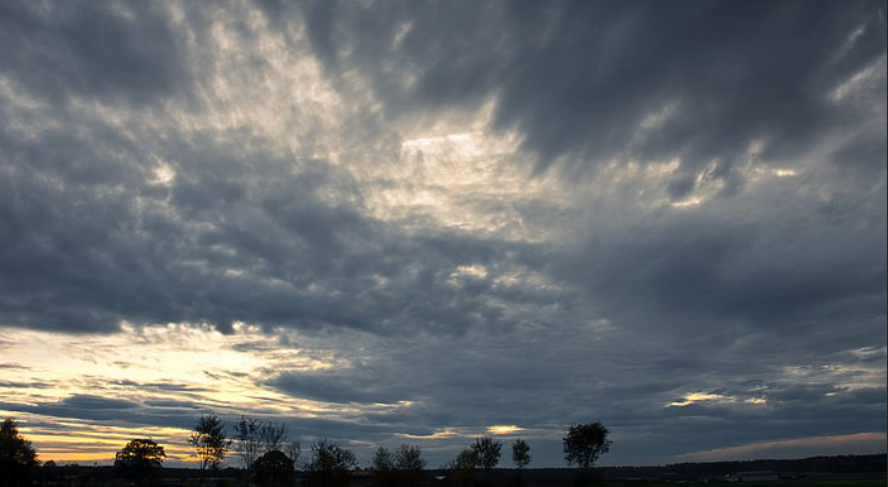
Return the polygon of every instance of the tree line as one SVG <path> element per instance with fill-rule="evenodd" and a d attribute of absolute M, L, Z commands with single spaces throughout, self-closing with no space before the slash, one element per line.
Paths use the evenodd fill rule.
<path fill-rule="evenodd" d="M 350 450 L 326 439 L 313 442 L 304 460 L 300 442 L 290 439 L 285 425 L 243 416 L 232 425 L 232 435 L 228 435 L 224 422 L 217 415 L 204 415 L 199 418 L 187 440 L 193 448 L 201 487 L 205 484 L 209 472 L 219 470 L 228 456 L 234 452 L 240 458 L 244 484 L 248 486 L 292 486 L 298 470 L 304 471 L 311 486 L 334 487 L 347 486 L 358 467 L 356 455 Z M 374 452 L 369 471 L 372 483 L 380 487 L 415 487 L 421 483 L 427 464 L 420 446 L 404 444 L 393 450 L 380 445 Z M 492 486 L 491 470 L 497 467 L 502 456 L 503 442 L 483 435 L 442 466 L 451 485 L 470 487 L 477 485 Z M 39 464 L 36 450 L 18 431 L 16 423 L 8 418 L 0 426 L 0 487 L 27 487 L 34 470 Z M 160 471 L 166 458 L 165 447 L 151 439 L 137 438 L 128 442 L 115 454 L 114 469 L 118 476 L 135 484 L 150 482 Z M 607 452 L 611 443 L 608 429 L 599 422 L 571 426 L 563 439 L 565 458 L 568 464 L 579 466 L 582 481 L 589 480 L 591 471 L 599 456 Z M 531 464 L 531 446 L 524 439 L 516 439 L 511 445 L 512 460 L 518 471 L 517 485 L 523 485 L 523 470 Z"/>

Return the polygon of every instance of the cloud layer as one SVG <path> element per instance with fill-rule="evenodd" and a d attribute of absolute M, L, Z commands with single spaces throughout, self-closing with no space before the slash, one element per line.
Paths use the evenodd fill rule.
<path fill-rule="evenodd" d="M 495 430 L 531 438 L 539 465 L 560 465 L 560 434 L 570 422 L 603 420 L 615 433 L 611 462 L 660 462 L 702 452 L 794 451 L 795 440 L 833 435 L 837 446 L 886 431 L 886 19 L 880 2 L 678 2 L 390 2 L 372 7 L 348 2 L 230 2 L 207 8 L 172 1 L 148 5 L 135 3 L 50 5 L 6 1 L 0 8 L 0 367 L 1 410 L 27 416 L 47 444 L 64 431 L 55 421 L 73 421 L 67 435 L 88 437 L 90 428 L 164 428 L 170 439 L 202 412 L 247 413 L 287 422 L 300 437 L 331 437 L 365 451 L 374 443 L 420 442 L 439 464 L 475 435 Z M 48 367 L 40 349 L 80 341 L 83 347 L 58 349 L 58 367 Z M 186 355 L 197 351 L 213 353 L 186 371 Z M 100 365 L 80 380 L 64 371 Z M 231 367 L 209 356 L 229 357 Z"/>

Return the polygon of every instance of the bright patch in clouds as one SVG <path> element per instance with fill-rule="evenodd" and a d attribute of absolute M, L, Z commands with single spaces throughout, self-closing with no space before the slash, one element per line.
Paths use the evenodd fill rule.
<path fill-rule="evenodd" d="M 718 403 L 721 402 L 732 401 L 732 398 L 719 394 L 701 392 L 697 392 L 686 395 L 682 400 L 673 402 L 668 405 L 670 407 L 683 407 L 702 402 L 714 402 Z"/>
<path fill-rule="evenodd" d="M 166 186 L 171 186 L 175 179 L 176 173 L 173 167 L 167 163 L 161 163 L 154 169 L 154 178 L 150 181 L 151 183 Z"/>
<path fill-rule="evenodd" d="M 516 425 L 494 425 L 488 427 L 487 431 L 495 435 L 507 435 L 519 432 L 524 429 Z"/>
<path fill-rule="evenodd" d="M 186 446 L 189 427 L 169 428 L 156 426 L 118 427 L 103 425 L 103 411 L 121 419 L 168 414 L 184 415 L 177 422 L 195 421 L 202 411 L 212 411 L 232 419 L 242 413 L 309 418 L 321 415 L 328 417 L 348 412 L 349 408 L 291 396 L 260 384 L 270 371 L 315 372 L 347 367 L 348 360 L 331 351 L 298 347 L 299 337 L 289 333 L 286 340 L 293 345 L 281 348 L 279 340 L 245 324 L 235 324 L 235 334 L 225 335 L 204 326 L 170 324 L 157 327 L 133 327 L 125 324 L 117 334 L 80 336 L 25 330 L 0 330 L 4 360 L 16 366 L 4 366 L 0 389 L 0 414 L 18 417 L 24 412 L 23 430 L 40 450 L 45 459 L 66 460 L 109 460 L 128 436 L 137 433 L 169 443 L 174 460 L 186 460 L 191 452 Z M 368 411 L 383 411 L 393 408 L 410 408 L 410 401 L 393 405 L 379 404 L 366 405 Z"/>

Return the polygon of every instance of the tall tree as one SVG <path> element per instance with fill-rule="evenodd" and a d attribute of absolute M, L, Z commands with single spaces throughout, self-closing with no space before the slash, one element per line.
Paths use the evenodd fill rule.
<path fill-rule="evenodd" d="M 427 462 L 422 457 L 422 450 L 420 446 L 416 445 L 401 445 L 395 456 L 395 466 L 401 475 L 405 484 L 409 487 L 415 486 L 420 483 L 422 476 L 422 471 L 426 466 Z"/>
<path fill-rule="evenodd" d="M 234 428 L 235 450 L 239 453 L 249 479 L 249 472 L 254 462 L 261 454 L 260 430 L 262 425 L 258 420 L 242 415 L 240 419 L 235 423 Z"/>
<path fill-rule="evenodd" d="M 234 425 L 234 448 L 240 455 L 244 464 L 248 484 L 251 477 L 251 470 L 255 461 L 260 457 L 272 451 L 280 451 L 284 449 L 287 441 L 287 434 L 285 425 L 262 421 L 246 416 L 242 416 Z"/>
<path fill-rule="evenodd" d="M 37 455 L 30 442 L 19 433 L 17 424 L 11 419 L 5 419 L 0 425 L 0 478 L 5 486 L 13 487 L 21 485 L 26 485 L 32 469 L 37 466 Z"/>
<path fill-rule="evenodd" d="M 472 449 L 463 449 L 454 460 L 444 465 L 445 469 L 449 470 L 454 480 L 459 485 L 466 487 L 473 484 L 475 474 L 475 470 L 479 464 L 476 452 Z"/>
<path fill-rule="evenodd" d="M 285 451 L 288 458 L 292 461 L 294 465 L 294 469 L 299 465 L 299 461 L 302 455 L 301 443 L 298 441 L 292 441 L 287 444 Z"/>
<path fill-rule="evenodd" d="M 253 475 L 258 484 L 262 486 L 273 487 L 283 487 L 292 486 L 295 469 L 293 460 L 283 452 L 279 450 L 272 450 L 265 453 L 256 460 L 253 465 Z"/>
<path fill-rule="evenodd" d="M 285 447 L 288 437 L 285 425 L 271 422 L 262 422 L 259 429 L 260 447 L 262 454 L 268 453 L 272 451 L 282 451 Z"/>
<path fill-rule="evenodd" d="M 203 485 L 206 469 L 217 469 L 224 460 L 232 442 L 226 437 L 224 425 L 217 415 L 202 415 L 191 434 L 189 441 L 196 451 L 200 473 L 200 485 Z"/>
<path fill-rule="evenodd" d="M 501 456 L 502 443 L 486 436 L 476 439 L 471 448 L 476 454 L 479 464 L 484 469 L 485 475 L 485 482 L 488 487 L 491 485 L 490 478 L 490 472 L 498 463 Z"/>
<path fill-rule="evenodd" d="M 329 442 L 325 439 L 318 442 L 311 447 L 312 457 L 306 466 L 311 476 L 312 483 L 318 487 L 336 487 L 348 484 L 351 470 L 357 465 L 355 454 L 351 451 L 341 447 L 337 444 Z"/>
<path fill-rule="evenodd" d="M 570 426 L 567 436 L 563 438 L 565 458 L 569 464 L 575 464 L 582 468 L 583 481 L 589 481 L 591 470 L 598 459 L 601 455 L 608 452 L 612 442 L 608 439 L 609 431 L 601 422 L 582 424 Z"/>
<path fill-rule="evenodd" d="M 395 456 L 390 450 L 380 445 L 375 452 L 371 463 L 372 468 L 376 475 L 377 484 L 383 487 L 391 487 L 397 484 L 397 475 L 395 463 Z"/>
<path fill-rule="evenodd" d="M 161 467 L 166 456 L 164 447 L 159 445 L 155 441 L 148 439 L 133 439 L 124 446 L 120 451 L 116 453 L 114 465 L 115 469 L 124 476 L 132 480 L 142 482 L 153 476 Z"/>
<path fill-rule="evenodd" d="M 528 443 L 521 439 L 517 439 L 512 446 L 512 459 L 519 471 L 519 485 L 523 485 L 523 471 L 530 463 L 532 459 L 530 452 L 530 447 Z"/>
<path fill-rule="evenodd" d="M 374 471 L 379 472 L 385 472 L 395 470 L 395 465 L 394 456 L 390 450 L 380 445 L 375 452 L 371 463 Z"/>

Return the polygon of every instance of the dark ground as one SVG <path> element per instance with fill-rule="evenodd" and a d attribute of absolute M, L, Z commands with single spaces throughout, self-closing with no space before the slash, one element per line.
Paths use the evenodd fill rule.
<path fill-rule="evenodd" d="M 606 467 L 595 469 L 593 487 L 656 487 L 697 486 L 719 484 L 725 487 L 736 485 L 725 481 L 726 475 L 751 471 L 770 471 L 780 475 L 781 481 L 760 483 L 764 487 L 778 487 L 788 485 L 795 487 L 880 487 L 888 486 L 888 456 L 883 454 L 808 458 L 800 460 L 766 460 L 741 462 L 693 463 L 658 466 L 634 467 Z M 53 487 L 102 487 L 136 485 L 128 481 L 116 478 L 112 467 L 61 466 L 52 468 L 41 468 L 36 473 L 34 486 Z M 577 487 L 579 479 L 578 470 L 565 468 L 527 469 L 523 474 L 523 487 Z M 143 486 L 196 487 L 200 484 L 197 469 L 164 468 L 153 479 L 143 479 Z M 474 487 L 484 485 L 483 471 L 476 472 L 475 481 L 467 485 L 457 482 L 444 470 L 428 470 L 423 473 L 422 487 Z M 243 473 L 240 469 L 230 468 L 207 474 L 213 478 L 205 479 L 204 487 L 239 487 L 245 485 Z M 519 472 L 514 469 L 496 469 L 491 472 L 492 487 L 518 487 Z M 372 487 L 379 484 L 371 472 L 361 471 L 354 474 L 351 481 L 351 487 Z M 311 487 L 311 478 L 299 473 L 292 486 Z"/>

